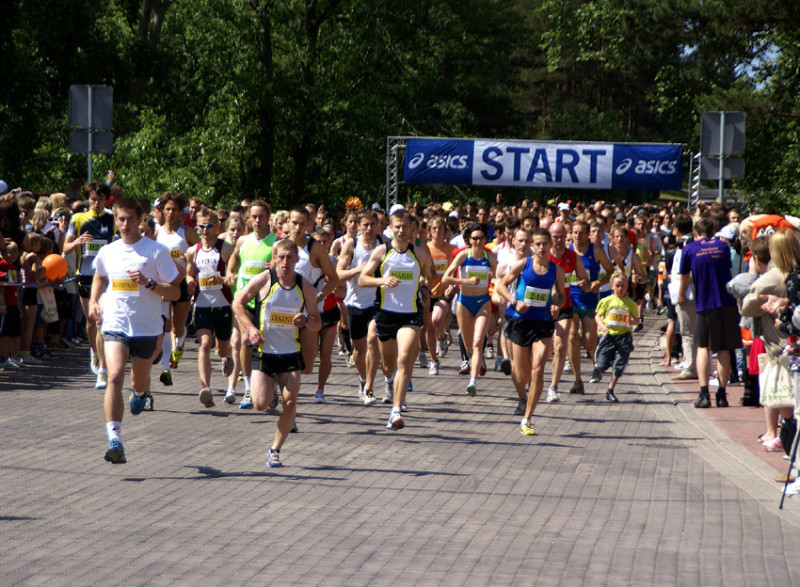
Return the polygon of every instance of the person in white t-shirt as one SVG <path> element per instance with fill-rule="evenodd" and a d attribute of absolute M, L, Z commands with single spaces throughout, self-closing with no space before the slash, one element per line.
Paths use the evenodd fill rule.
<path fill-rule="evenodd" d="M 114 218 L 120 239 L 101 248 L 97 253 L 89 307 L 90 315 L 101 325 L 108 375 L 104 405 L 109 446 L 104 459 L 115 464 L 125 463 L 126 459 L 120 436 L 123 407 L 122 390 L 127 362 L 131 360 L 131 380 L 133 389 L 129 401 L 131 413 L 136 416 L 145 408 L 150 384 L 150 370 L 159 346 L 163 328 L 161 313 L 161 298 L 172 300 L 179 298 L 180 273 L 172 261 L 169 250 L 163 245 L 140 235 L 139 228 L 142 212 L 141 206 L 136 200 L 124 198 L 114 204 Z"/>

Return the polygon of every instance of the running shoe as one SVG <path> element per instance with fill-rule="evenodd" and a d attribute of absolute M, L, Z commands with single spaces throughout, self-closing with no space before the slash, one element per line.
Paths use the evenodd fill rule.
<path fill-rule="evenodd" d="M 273 394 L 273 399 L 270 405 L 270 410 L 274 410 L 276 409 L 278 405 L 279 397 L 277 390 Z M 249 396 L 249 392 L 247 395 Z"/>
<path fill-rule="evenodd" d="M 557 386 L 550 385 L 547 392 L 546 401 L 548 403 L 554 403 L 559 401 L 559 396 Z"/>
<path fill-rule="evenodd" d="M 154 399 L 152 394 L 149 392 L 146 396 L 147 402 L 146 407 L 145 405 L 144 411 L 154 411 Z"/>
<path fill-rule="evenodd" d="M 495 359 L 494 371 L 496 372 L 500 372 L 502 367 L 503 359 L 502 357 L 498 356 Z"/>
<path fill-rule="evenodd" d="M 390 416 L 386 425 L 386 428 L 392 430 L 399 430 L 403 428 L 404 424 L 402 416 L 400 412 L 392 412 Z"/>
<path fill-rule="evenodd" d="M 97 375 L 97 379 L 95 385 L 95 389 L 100 390 L 106 389 L 108 382 L 108 374 L 106 370 L 99 370 Z"/>
<path fill-rule="evenodd" d="M 183 356 L 183 352 L 184 350 L 182 346 L 176 346 L 172 351 L 170 358 L 170 368 L 177 368 L 179 363 Z"/>
<path fill-rule="evenodd" d="M 476 395 L 477 388 L 476 383 L 474 379 L 470 379 L 466 389 L 466 394 L 472 397 Z"/>
<path fill-rule="evenodd" d="M 614 393 L 614 391 L 609 389 L 606 393 L 605 395 L 605 399 L 613 403 L 619 403 L 618 399 Z"/>
<path fill-rule="evenodd" d="M 526 408 L 526 404 L 521 401 L 518 401 L 518 403 L 514 413 L 514 415 L 524 415 Z"/>
<path fill-rule="evenodd" d="M 431 361 L 429 364 L 428 370 L 429 374 L 434 376 L 439 374 L 439 370 L 440 366 L 439 361 Z"/>
<path fill-rule="evenodd" d="M 234 389 L 232 388 L 228 388 L 226 392 L 226 394 L 224 400 L 227 404 L 234 404 L 236 400 L 236 394 Z"/>
<path fill-rule="evenodd" d="M 165 386 L 172 386 L 173 382 L 171 373 L 170 369 L 164 369 L 161 373 L 159 379 L 161 383 Z"/>
<path fill-rule="evenodd" d="M 420 351 L 419 356 L 419 365 L 421 369 L 424 369 L 428 367 L 428 361 L 427 356 L 425 351 Z"/>
<path fill-rule="evenodd" d="M 68 349 L 72 349 L 75 345 L 69 339 L 63 338 L 61 341 L 62 346 Z"/>
<path fill-rule="evenodd" d="M 382 401 L 385 404 L 393 404 L 393 383 L 385 382 L 385 393 Z"/>
<path fill-rule="evenodd" d="M 299 429 L 296 422 L 297 421 L 293 422 L 292 429 L 291 427 L 290 433 L 299 433 Z"/>
<path fill-rule="evenodd" d="M 324 391 L 319 389 L 317 389 L 315 393 L 314 402 L 318 404 L 324 404 L 326 403 L 326 399 L 324 395 Z"/>
<path fill-rule="evenodd" d="M 93 374 L 97 375 L 97 371 L 98 371 L 100 367 L 99 363 L 99 359 L 97 355 L 91 352 L 90 353 L 90 370 Z"/>
<path fill-rule="evenodd" d="M 458 371 L 459 376 L 460 375 L 465 375 L 469 373 L 470 371 L 470 365 L 468 361 L 464 360 L 463 360 Z"/>
<path fill-rule="evenodd" d="M 266 460 L 266 464 L 271 468 L 275 468 L 282 467 L 283 465 L 280 459 L 279 451 L 275 451 L 270 448 L 268 452 L 268 455 Z"/>
<path fill-rule="evenodd" d="M 242 400 L 239 405 L 240 409 L 252 409 L 253 407 L 253 403 L 251 397 L 249 393 L 245 393 L 245 394 Z"/>
<path fill-rule="evenodd" d="M 581 395 L 585 393 L 584 384 L 582 381 L 576 381 L 570 389 L 569 392 L 571 394 L 581 394 Z"/>
<path fill-rule="evenodd" d="M 520 425 L 521 434 L 528 436 L 535 435 L 535 431 L 530 421 L 523 420 Z"/>
<path fill-rule="evenodd" d="M 495 358 L 495 352 L 493 346 L 487 345 L 484 349 L 484 358 L 489 360 Z"/>
<path fill-rule="evenodd" d="M 104 455 L 105 460 L 113 464 L 122 464 L 127 462 L 126 459 L 123 446 L 119 439 L 114 439 L 109 442 L 109 447 Z"/>
<path fill-rule="evenodd" d="M 200 403 L 204 405 L 207 408 L 212 408 L 215 404 L 213 400 L 213 394 L 211 390 L 207 387 L 202 389 L 199 393 L 199 399 Z"/>
<path fill-rule="evenodd" d="M 25 365 L 41 365 L 45 362 L 41 359 L 31 354 L 21 357 L 21 363 Z"/>
<path fill-rule="evenodd" d="M 222 363 L 222 373 L 224 377 L 230 376 L 233 371 L 234 363 L 233 359 L 230 357 L 224 357 Z"/>
<path fill-rule="evenodd" d="M 350 354 L 348 354 L 347 362 L 347 366 L 350 367 L 355 367 L 355 361 L 353 356 L 351 352 Z"/>
<path fill-rule="evenodd" d="M 479 376 L 483 377 L 486 373 L 486 365 L 483 361 L 479 369 Z"/>
<path fill-rule="evenodd" d="M 377 402 L 377 398 L 375 398 L 372 389 L 365 389 L 363 397 L 363 403 L 366 407 L 374 404 Z"/>
<path fill-rule="evenodd" d="M 129 399 L 129 405 L 130 411 L 132 415 L 137 415 L 141 413 L 144 409 L 146 405 L 147 401 L 145 395 L 139 396 L 134 392 L 131 392 Z"/>
<path fill-rule="evenodd" d="M 592 383 L 597 383 L 601 381 L 602 381 L 602 373 L 596 368 L 592 371 L 592 375 L 589 382 Z"/>
<path fill-rule="evenodd" d="M 507 376 L 511 376 L 511 363 L 510 359 L 506 358 L 502 360 L 501 369 L 501 371 Z"/>
<path fill-rule="evenodd" d="M 338 355 L 342 356 L 346 354 L 346 350 L 342 342 L 340 341 L 339 340 L 338 347 Z"/>
<path fill-rule="evenodd" d="M 9 359 L 7 359 L 1 363 L 0 364 L 0 369 L 9 370 L 15 370 L 20 368 L 20 366 L 14 362 Z"/>

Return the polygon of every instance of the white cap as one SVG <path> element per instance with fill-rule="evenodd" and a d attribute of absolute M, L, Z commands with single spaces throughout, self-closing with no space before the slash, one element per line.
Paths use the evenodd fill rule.
<path fill-rule="evenodd" d="M 389 216 L 391 216 L 398 212 L 398 211 L 403 210 L 405 209 L 403 205 L 401 204 L 395 204 L 393 205 L 392 205 L 389 211 Z"/>
<path fill-rule="evenodd" d="M 727 240 L 732 241 L 737 237 L 738 231 L 734 225 L 728 224 L 719 231 L 715 236 L 723 238 Z"/>
<path fill-rule="evenodd" d="M 570 205 L 564 202 L 563 202 L 558 204 L 558 210 L 561 211 L 569 211 L 570 209 Z"/>
<path fill-rule="evenodd" d="M 8 191 L 8 185 L 4 180 L 0 180 L 0 195 L 1 195 Z"/>
<path fill-rule="evenodd" d="M 457 211 L 453 210 L 454 211 L 449 212 L 448 217 L 454 218 L 457 219 L 459 218 L 459 215 Z"/>

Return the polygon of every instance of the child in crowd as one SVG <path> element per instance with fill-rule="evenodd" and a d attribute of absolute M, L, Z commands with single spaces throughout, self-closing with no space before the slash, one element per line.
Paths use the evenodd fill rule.
<path fill-rule="evenodd" d="M 632 327 L 640 323 L 637 304 L 627 295 L 628 282 L 625 273 L 620 270 L 616 270 L 610 281 L 613 295 L 603 298 L 598 304 L 595 316 L 599 332 L 602 336 L 598 343 L 595 359 L 595 368 L 590 382 L 599 382 L 602 378 L 602 374 L 613 364 L 612 377 L 606 395 L 606 400 L 615 403 L 619 401 L 614 392 L 615 387 L 627 366 L 629 357 L 633 349 Z"/>
<path fill-rule="evenodd" d="M 0 368 L 8 370 L 20 368 L 19 355 L 19 350 L 21 330 L 21 320 L 18 291 L 18 287 L 0 287 L 2 291 L 2 298 L 0 298 Z M 19 284 L 19 249 L 16 243 L 12 242 L 5 245 L 3 256 L 0 260 L 0 284 Z"/>

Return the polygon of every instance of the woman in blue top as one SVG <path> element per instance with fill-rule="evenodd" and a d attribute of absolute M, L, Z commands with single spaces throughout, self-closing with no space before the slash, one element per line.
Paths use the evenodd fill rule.
<path fill-rule="evenodd" d="M 458 299 L 456 315 L 463 341 L 471 350 L 470 379 L 466 391 L 471 397 L 476 394 L 476 379 L 483 363 L 483 346 L 485 337 L 489 327 L 490 311 L 490 301 L 489 286 L 491 275 L 495 274 L 497 264 L 495 254 L 484 249 L 487 240 L 486 233 L 479 223 L 468 224 L 463 233 L 468 247 L 459 252 L 442 277 L 442 282 L 445 286 L 452 285 L 459 285 L 461 290 Z"/>
<path fill-rule="evenodd" d="M 537 229 L 533 234 L 533 256 L 518 261 L 496 285 L 496 292 L 510 304 L 507 314 L 506 335 L 512 344 L 512 376 L 518 392 L 531 382 L 524 416 L 521 422 L 521 432 L 525 435 L 535 435 L 530 419 L 542 392 L 544 369 L 553 351 L 554 318 L 558 315 L 560 306 L 566 298 L 563 270 L 549 259 L 551 236 L 547 230 Z M 507 288 L 514 280 L 518 280 L 513 293 Z"/>

